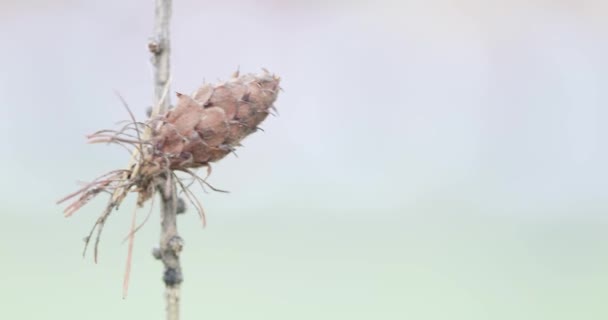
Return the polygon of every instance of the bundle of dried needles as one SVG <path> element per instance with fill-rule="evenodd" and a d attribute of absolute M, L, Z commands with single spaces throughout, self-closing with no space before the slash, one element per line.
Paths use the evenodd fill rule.
<path fill-rule="evenodd" d="M 211 172 L 210 163 L 218 161 L 235 150 L 246 136 L 256 131 L 261 122 L 274 110 L 274 105 L 278 92 L 280 79 L 265 70 L 260 74 L 248 74 L 239 76 L 238 70 L 229 81 L 213 85 L 207 84 L 202 86 L 191 96 L 177 93 L 177 103 L 175 107 L 164 114 L 152 117 L 145 122 L 137 122 L 123 99 L 123 103 L 129 112 L 131 120 L 117 130 L 101 130 L 88 136 L 89 143 L 113 143 L 127 148 L 132 154 L 131 164 L 128 169 L 110 171 L 100 176 L 80 189 L 57 202 L 73 201 L 64 209 L 65 216 L 69 217 L 102 191 L 111 195 L 105 209 L 99 217 L 85 240 L 84 255 L 95 230 L 94 259 L 97 263 L 99 241 L 105 222 L 113 210 L 117 209 L 129 192 L 138 193 L 137 207 L 141 207 L 148 200 L 152 198 L 156 190 L 172 190 L 172 184 L 176 184 L 198 212 L 204 226 L 205 216 L 202 206 L 197 198 L 184 182 L 175 174 L 182 171 L 202 186 L 221 191 L 211 186 L 206 180 Z M 134 235 L 148 218 L 136 227 L 134 214 L 131 229 L 127 237 L 130 241 L 125 282 L 128 278 Z M 192 169 L 206 167 L 207 171 L 205 178 L 201 178 Z M 158 183 L 170 184 L 163 186 Z"/>

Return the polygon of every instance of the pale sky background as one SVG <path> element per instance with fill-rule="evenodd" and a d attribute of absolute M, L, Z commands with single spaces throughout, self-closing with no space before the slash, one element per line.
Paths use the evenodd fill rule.
<path fill-rule="evenodd" d="M 191 92 L 205 80 L 226 79 L 238 66 L 242 72 L 258 72 L 262 66 L 281 76 L 283 90 L 276 103 L 281 116 L 266 119 L 263 132 L 247 138 L 238 158 L 230 156 L 215 165 L 211 183 L 232 193 L 199 193 L 208 215 L 208 228 L 202 229 L 193 210 L 179 219 L 180 232 L 186 243 L 184 251 L 183 319 L 382 319 L 451 320 L 574 319 L 599 320 L 608 318 L 608 150 L 608 2 L 604 1 L 214 1 L 175 1 L 172 28 L 173 91 Z M 0 268 L 2 319 L 163 319 L 162 266 L 149 253 L 158 240 L 159 221 L 157 212 L 136 239 L 130 296 L 121 300 L 122 277 L 127 247 L 120 242 L 128 230 L 133 198 L 108 220 L 101 246 L 100 264 L 80 258 L 82 239 L 100 212 L 105 200 L 98 199 L 67 220 L 54 202 L 77 187 L 77 182 L 126 165 L 129 156 L 120 148 L 85 144 L 85 135 L 128 118 L 112 90 L 120 91 L 140 119 L 152 99 L 151 69 L 146 44 L 152 30 L 153 1 L 0 1 L 0 129 L 3 175 L 0 196 Z"/>

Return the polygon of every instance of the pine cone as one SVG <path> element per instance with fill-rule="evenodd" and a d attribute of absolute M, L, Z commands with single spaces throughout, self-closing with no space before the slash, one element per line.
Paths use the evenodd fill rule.
<path fill-rule="evenodd" d="M 246 136 L 256 131 L 258 126 L 268 115 L 278 94 L 280 79 L 266 71 L 259 75 L 249 74 L 238 77 L 238 74 L 226 82 L 214 85 L 208 84 L 202 86 L 191 96 L 177 93 L 178 101 L 176 107 L 165 114 L 160 120 L 161 124 L 154 134 L 153 141 L 155 148 L 170 159 L 170 169 L 191 168 L 199 167 L 211 162 L 218 161 L 234 150 Z"/>

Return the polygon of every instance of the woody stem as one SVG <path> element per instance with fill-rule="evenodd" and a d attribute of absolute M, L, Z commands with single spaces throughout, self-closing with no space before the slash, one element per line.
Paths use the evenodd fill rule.
<path fill-rule="evenodd" d="M 160 258 L 164 266 L 164 273 L 163 278 L 166 288 L 165 296 L 167 303 L 167 320 L 179 320 L 180 285 L 183 279 L 179 257 L 183 243 L 177 232 L 177 199 L 175 183 L 169 173 L 159 176 L 155 184 L 160 192 L 162 204 L 161 213 Z M 170 37 L 169 28 L 172 9 L 170 0 L 156 0 L 154 36 L 148 45 L 154 70 L 154 106 L 151 116 L 153 118 L 168 111 L 170 104 L 167 93 L 170 79 Z"/>

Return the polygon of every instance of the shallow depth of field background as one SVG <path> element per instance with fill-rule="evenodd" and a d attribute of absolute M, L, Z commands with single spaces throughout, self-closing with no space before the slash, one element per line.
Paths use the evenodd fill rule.
<path fill-rule="evenodd" d="M 281 116 L 268 118 L 261 132 L 248 137 L 237 154 L 215 164 L 210 183 L 231 191 L 230 195 L 198 192 L 208 215 L 208 228 L 202 229 L 194 210 L 178 219 L 185 245 L 182 319 L 494 319 L 574 319 L 597 320 L 608 318 L 608 125 L 608 3 L 604 1 L 300 1 L 211 2 L 175 0 L 172 30 L 173 91 L 191 92 L 203 82 L 227 78 L 239 65 L 242 72 L 252 72 L 264 67 L 282 76 L 284 89 L 276 104 Z M 152 99 L 151 69 L 146 44 L 152 29 L 153 1 L 0 1 L 0 123 L 2 176 L 0 198 L 0 271 L 2 319 L 162 319 L 164 307 L 161 264 L 151 258 L 150 250 L 158 241 L 158 211 L 136 239 L 130 295 L 125 301 L 120 296 L 127 246 L 120 243 L 128 230 L 134 196 L 107 223 L 101 245 L 100 264 L 81 258 L 82 240 L 106 202 L 99 198 L 67 220 L 54 201 L 78 188 L 76 182 L 125 165 L 129 156 L 119 147 L 85 144 L 85 135 L 128 117 L 112 90 L 120 91 L 140 119 Z"/>

